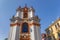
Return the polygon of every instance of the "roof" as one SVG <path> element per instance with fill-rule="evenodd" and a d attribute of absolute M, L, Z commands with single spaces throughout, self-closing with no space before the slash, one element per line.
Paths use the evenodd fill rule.
<path fill-rule="evenodd" d="M 55 24 L 59 21 L 60 21 L 60 17 L 50 25 L 49 26 L 45 31 L 51 27 L 51 26 Z"/>

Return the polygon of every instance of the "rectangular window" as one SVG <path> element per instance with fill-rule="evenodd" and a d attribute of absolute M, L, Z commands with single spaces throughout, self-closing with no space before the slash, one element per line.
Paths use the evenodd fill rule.
<path fill-rule="evenodd" d="M 57 29 L 57 25 L 55 25 L 56 30 Z"/>
<path fill-rule="evenodd" d="M 53 29 L 51 27 L 51 32 L 53 32 Z"/>
<path fill-rule="evenodd" d="M 60 38 L 60 33 L 58 33 L 58 37 Z"/>
<path fill-rule="evenodd" d="M 59 23 L 57 23 L 57 26 L 60 27 Z"/>
<path fill-rule="evenodd" d="M 52 36 L 53 38 L 53 40 L 56 40 L 54 36 Z"/>

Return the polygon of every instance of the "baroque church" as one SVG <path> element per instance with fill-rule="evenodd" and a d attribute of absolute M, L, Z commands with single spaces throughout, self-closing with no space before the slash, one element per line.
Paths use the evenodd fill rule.
<path fill-rule="evenodd" d="M 15 16 L 11 16 L 13 17 L 9 20 L 11 21 L 10 24 L 10 30 L 8 40 L 41 40 L 41 36 L 40 27 L 40 21 L 39 17 L 35 15 L 35 11 L 33 7 L 28 7 L 25 5 L 24 7 L 20 7 L 20 5 L 16 10 L 16 15 Z"/>

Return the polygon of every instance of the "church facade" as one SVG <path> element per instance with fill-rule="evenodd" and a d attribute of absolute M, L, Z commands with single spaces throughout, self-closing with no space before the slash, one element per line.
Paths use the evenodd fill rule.
<path fill-rule="evenodd" d="M 35 16 L 34 12 L 35 14 L 35 11 L 33 7 L 28 8 L 27 6 L 26 6 L 22 8 L 19 6 L 16 11 L 16 15 L 15 16 L 11 16 L 13 17 L 9 20 L 11 20 L 10 27 L 10 31 L 9 35 L 8 40 L 41 40 L 41 36 L 40 33 L 41 35 L 40 30 L 40 20 L 38 16 Z"/>

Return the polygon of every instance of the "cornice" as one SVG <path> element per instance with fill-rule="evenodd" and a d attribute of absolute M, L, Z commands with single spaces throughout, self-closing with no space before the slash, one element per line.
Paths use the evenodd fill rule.
<path fill-rule="evenodd" d="M 48 29 L 57 23 L 58 23 L 59 20 L 60 22 L 60 18 L 59 18 L 51 24 L 46 30 Z"/>

